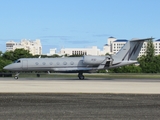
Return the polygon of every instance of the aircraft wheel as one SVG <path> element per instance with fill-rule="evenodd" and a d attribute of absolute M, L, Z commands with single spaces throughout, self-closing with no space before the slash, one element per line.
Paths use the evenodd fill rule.
<path fill-rule="evenodd" d="M 18 79 L 18 76 L 13 77 L 16 79 Z"/>
<path fill-rule="evenodd" d="M 37 74 L 37 77 L 40 77 L 40 74 Z"/>
<path fill-rule="evenodd" d="M 84 76 L 79 76 L 79 79 L 84 79 Z"/>
<path fill-rule="evenodd" d="M 81 71 L 78 75 L 79 79 L 84 79 L 83 73 Z"/>

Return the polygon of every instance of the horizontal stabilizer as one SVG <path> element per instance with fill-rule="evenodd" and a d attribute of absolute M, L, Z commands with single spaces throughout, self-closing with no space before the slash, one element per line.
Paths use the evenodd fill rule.
<path fill-rule="evenodd" d="M 139 39 L 134 39 L 134 38 L 130 40 L 130 42 L 143 41 L 145 41 L 154 39 L 155 38 L 151 38 Z"/>

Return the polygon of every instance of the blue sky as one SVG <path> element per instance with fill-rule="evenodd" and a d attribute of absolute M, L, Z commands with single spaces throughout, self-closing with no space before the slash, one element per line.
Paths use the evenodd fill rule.
<path fill-rule="evenodd" d="M 103 45 L 107 43 L 107 38 L 111 36 L 115 37 L 119 39 L 125 39 L 140 38 L 153 37 L 156 39 L 160 39 L 160 0 L 1 0 L 0 3 L 0 50 L 5 52 L 5 43 L 10 40 L 19 41 L 24 38 L 33 40 L 37 39 L 41 39 L 43 49 L 43 53 L 49 53 L 49 48 L 73 48 L 77 47 L 80 48 L 85 47 L 98 46 L 98 48 L 102 49 Z"/>

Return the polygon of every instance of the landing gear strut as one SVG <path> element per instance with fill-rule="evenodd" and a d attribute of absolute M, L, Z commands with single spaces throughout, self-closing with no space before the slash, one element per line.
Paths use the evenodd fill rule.
<path fill-rule="evenodd" d="M 18 71 L 14 77 L 14 79 L 18 79 L 18 77 L 20 73 Z"/>
<path fill-rule="evenodd" d="M 83 73 L 80 72 L 78 75 L 79 79 L 84 79 L 85 77 L 84 78 Z"/>

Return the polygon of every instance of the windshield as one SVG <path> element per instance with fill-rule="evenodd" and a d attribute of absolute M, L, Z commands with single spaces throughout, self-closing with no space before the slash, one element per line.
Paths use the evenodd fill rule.
<path fill-rule="evenodd" d="M 13 63 L 20 63 L 22 61 L 19 60 L 17 60 Z"/>

